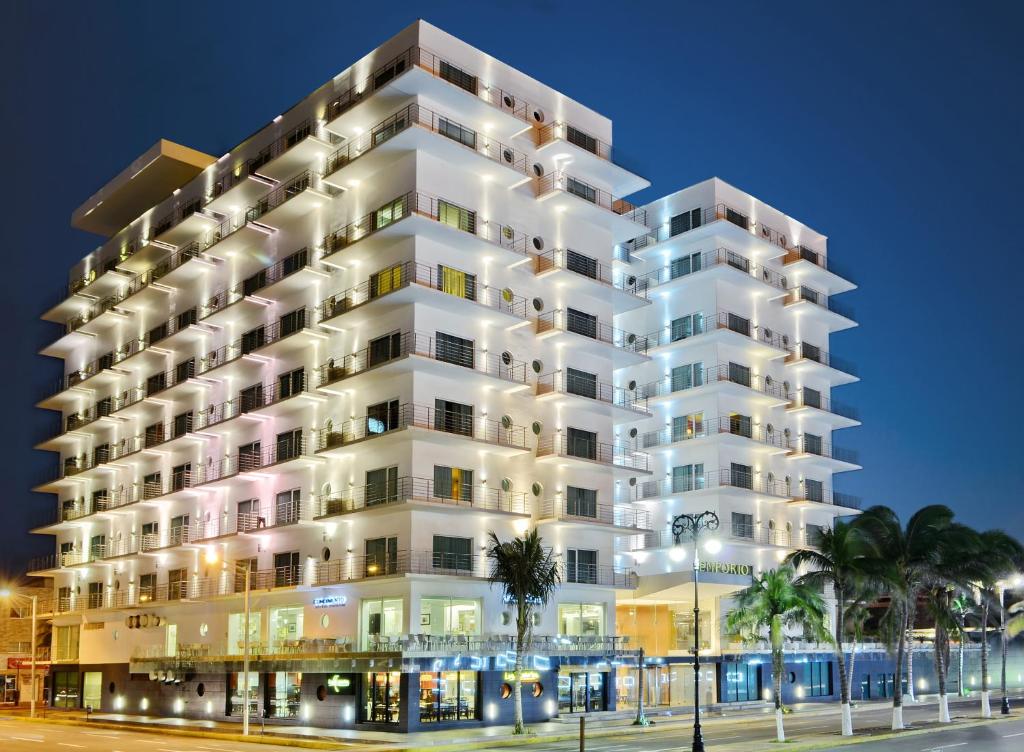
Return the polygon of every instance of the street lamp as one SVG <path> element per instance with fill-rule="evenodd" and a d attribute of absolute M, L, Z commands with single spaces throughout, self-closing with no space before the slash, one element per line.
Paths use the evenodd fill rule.
<path fill-rule="evenodd" d="M 37 616 L 37 595 L 35 594 L 28 596 L 14 592 L 10 588 L 5 588 L 0 591 L 0 598 L 27 598 L 31 600 L 32 607 L 31 614 L 31 628 L 30 646 L 31 653 L 30 688 L 30 717 L 34 718 L 36 714 L 36 650 Z"/>
<path fill-rule="evenodd" d="M 700 667 L 699 656 L 700 648 L 699 625 L 699 594 L 698 590 L 699 572 L 699 538 L 706 531 L 716 531 L 720 524 L 717 514 L 711 511 L 705 511 L 697 515 L 681 514 L 673 519 L 671 528 L 676 545 L 681 545 L 684 536 L 692 540 L 694 549 L 693 568 L 694 598 L 694 730 L 692 752 L 705 752 L 700 723 L 699 706 L 699 673 Z M 720 550 L 720 543 L 712 538 L 705 545 L 711 553 Z"/>
<path fill-rule="evenodd" d="M 250 716 L 249 689 L 250 673 L 250 655 L 251 651 L 250 640 L 250 577 L 251 569 L 248 561 L 240 563 L 236 562 L 234 572 L 236 577 L 240 569 L 244 571 L 244 584 L 243 655 L 243 727 L 242 732 L 243 736 L 249 736 Z M 205 560 L 207 564 L 215 564 L 218 560 L 217 552 L 213 549 L 206 551 Z"/>
<path fill-rule="evenodd" d="M 1004 583 L 997 584 L 999 596 L 1000 616 L 1001 662 L 1001 715 L 1008 715 L 1010 711 L 1010 707 L 1006 689 L 1007 636 L 1005 620 L 1005 609 L 1004 600 L 1006 588 Z"/>

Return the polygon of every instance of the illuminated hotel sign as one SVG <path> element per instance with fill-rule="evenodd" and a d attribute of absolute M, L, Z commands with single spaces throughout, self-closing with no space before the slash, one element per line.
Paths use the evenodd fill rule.
<path fill-rule="evenodd" d="M 745 564 L 737 564 L 702 560 L 698 563 L 700 572 L 747 576 L 752 576 L 753 572 L 753 566 Z"/>
<path fill-rule="evenodd" d="M 330 676 L 327 680 L 327 686 L 333 694 L 340 694 L 351 686 L 351 680 L 348 678 L 337 674 Z"/>
<path fill-rule="evenodd" d="M 314 608 L 327 608 L 343 606 L 347 604 L 347 596 L 326 596 L 314 598 L 313 603 Z"/>
<path fill-rule="evenodd" d="M 524 683 L 535 683 L 540 681 L 540 673 L 536 671 L 521 671 L 521 681 Z M 508 682 L 514 682 L 515 678 L 515 672 L 503 672 L 503 681 Z"/>

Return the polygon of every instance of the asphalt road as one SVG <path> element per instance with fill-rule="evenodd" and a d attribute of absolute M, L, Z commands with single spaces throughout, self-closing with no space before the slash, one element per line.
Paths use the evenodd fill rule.
<path fill-rule="evenodd" d="M 873 742 L 866 742 L 855 746 L 856 752 L 944 752 L 948 750 L 952 752 L 1019 752 L 1024 746 L 1024 719 L 957 730 L 945 730 L 939 733 Z M 850 751 L 848 747 L 837 747 L 832 749 Z"/>

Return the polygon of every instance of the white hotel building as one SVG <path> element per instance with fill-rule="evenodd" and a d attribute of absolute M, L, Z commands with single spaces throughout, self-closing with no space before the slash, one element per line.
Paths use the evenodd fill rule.
<path fill-rule="evenodd" d="M 709 509 L 719 514 L 721 550 L 704 564 L 701 644 L 709 702 L 755 699 L 768 680 L 755 658 L 721 634 L 730 594 L 855 504 L 832 490 L 832 475 L 858 466 L 832 443 L 832 431 L 858 423 L 831 400 L 832 388 L 856 379 L 829 351 L 829 334 L 855 325 L 831 300 L 854 286 L 830 271 L 825 236 L 715 178 L 639 208 L 622 199 L 649 184 L 614 161 L 610 120 L 426 23 L 417 21 L 218 159 L 162 140 L 76 210 L 72 225 L 106 237 L 70 274 L 70 285 L 43 317 L 63 328 L 42 353 L 65 361 L 64 378 L 39 402 L 62 420 L 37 448 L 58 453 L 61 464 L 35 489 L 56 496 L 56 509 L 34 532 L 55 536 L 55 554 L 31 569 L 54 578 L 52 702 L 56 705 L 221 720 L 242 715 L 245 582 L 249 582 L 252 716 L 325 726 L 406 730 L 511 721 L 507 672 L 514 630 L 510 609 L 486 580 L 488 532 L 507 540 L 535 525 L 559 558 L 564 583 L 537 621 L 525 700 L 527 721 L 635 703 L 638 647 L 651 657 L 649 702 L 669 706 L 692 702 L 692 553 L 673 544 L 672 516 Z M 824 695 L 825 656 L 807 653 L 795 693 Z"/>

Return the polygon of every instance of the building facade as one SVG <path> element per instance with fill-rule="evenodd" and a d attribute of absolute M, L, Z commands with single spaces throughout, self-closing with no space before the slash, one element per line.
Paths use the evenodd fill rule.
<path fill-rule="evenodd" d="M 60 466 L 35 489 L 56 495 L 56 509 L 35 531 L 55 537 L 55 553 L 32 570 L 54 578 L 52 698 L 57 705 L 218 719 L 252 716 L 315 725 L 406 730 L 509 722 L 514 613 L 487 580 L 488 535 L 506 539 L 536 526 L 559 560 L 563 585 L 536 620 L 524 697 L 527 721 L 627 706 L 636 701 L 637 650 L 645 648 L 659 704 L 684 704 L 688 688 L 671 684 L 693 649 L 692 556 L 670 533 L 675 514 L 709 508 L 719 515 L 718 552 L 702 561 L 702 655 L 708 655 L 707 700 L 729 702 L 760 697 L 755 657 L 721 633 L 730 593 L 857 504 L 832 489 L 832 474 L 857 468 L 856 459 L 832 445 L 832 431 L 858 424 L 855 415 L 831 401 L 831 390 L 856 378 L 829 350 L 830 333 L 855 325 L 831 299 L 854 286 L 830 270 L 825 237 L 716 178 L 640 207 L 623 200 L 649 183 L 615 163 L 610 120 L 424 22 L 417 21 L 220 158 L 161 141 L 73 213 L 73 225 L 107 238 L 71 272 L 69 286 L 43 317 L 63 328 L 42 353 L 64 360 L 64 377 L 39 402 L 62 421 L 37 447 L 60 454 Z M 827 660 L 807 646 L 818 696 Z"/>

